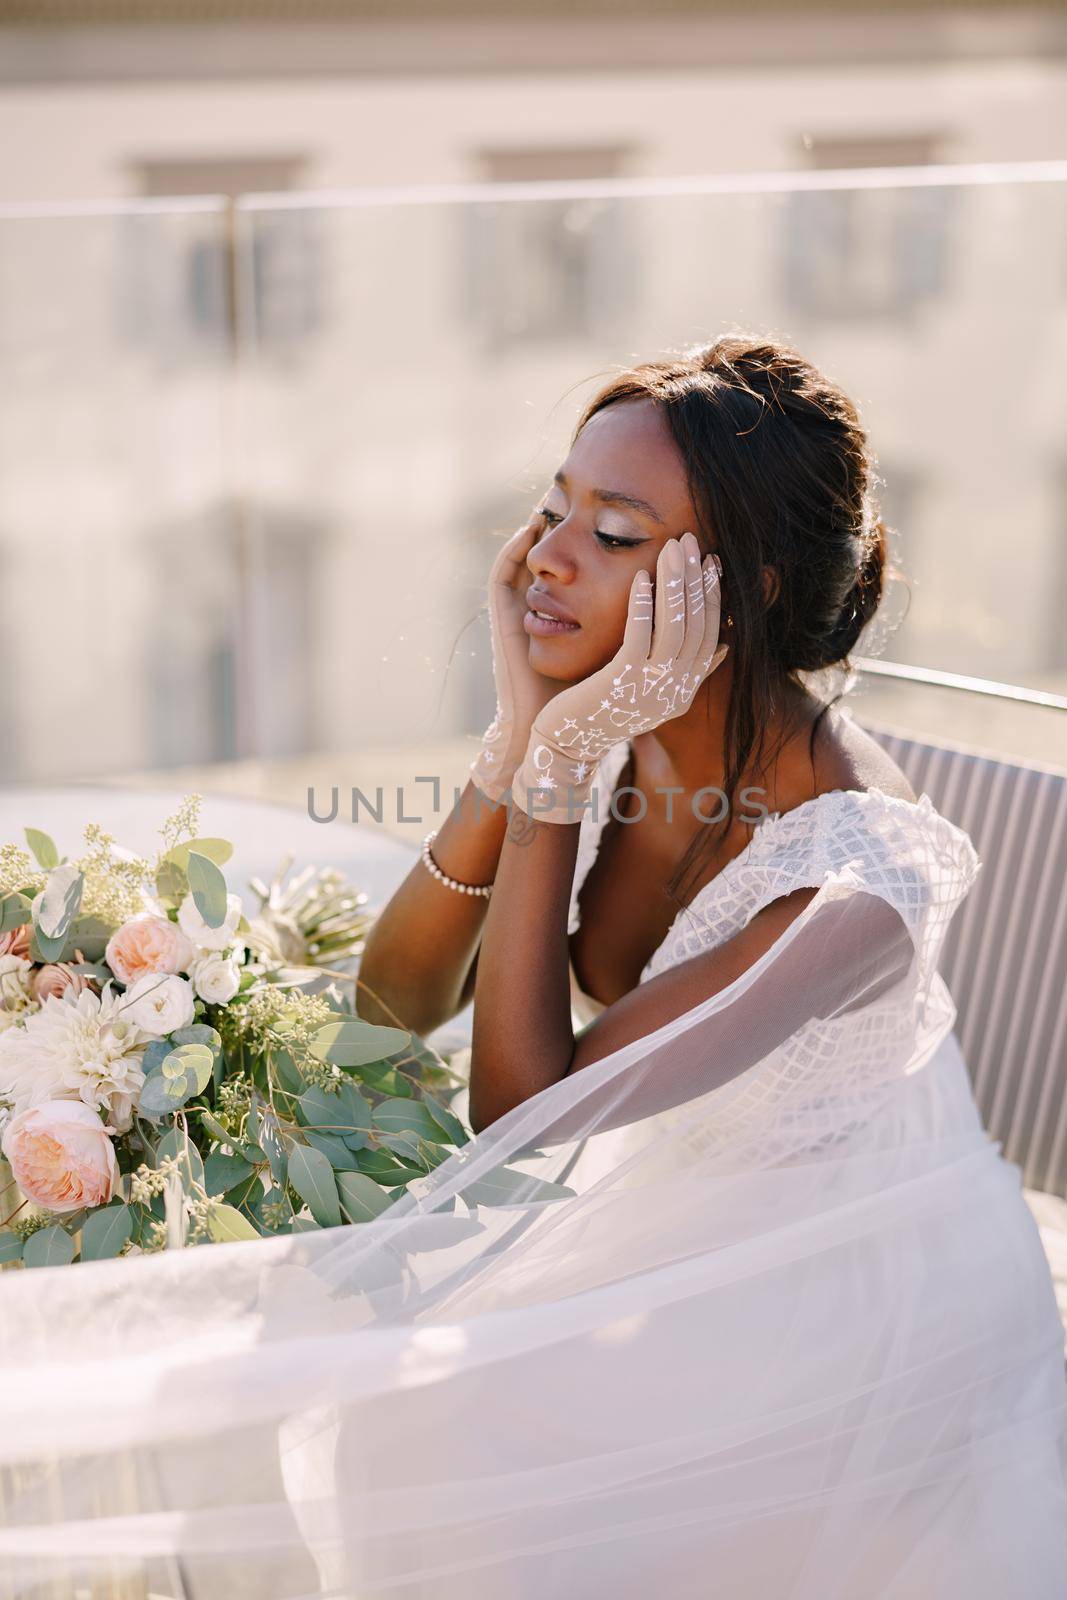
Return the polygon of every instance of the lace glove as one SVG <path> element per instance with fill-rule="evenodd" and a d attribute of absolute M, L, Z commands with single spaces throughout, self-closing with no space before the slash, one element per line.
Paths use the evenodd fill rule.
<path fill-rule="evenodd" d="M 537 820 L 568 824 L 580 821 L 601 758 L 608 748 L 685 713 L 701 684 L 723 660 L 730 646 L 718 646 L 721 562 L 713 554 L 701 564 L 698 545 L 692 532 L 664 544 L 658 559 L 654 599 L 649 575 L 643 570 L 634 575 L 623 642 L 615 657 L 596 673 L 556 695 L 534 718 L 524 760 L 512 784 L 515 803 Z"/>
<path fill-rule="evenodd" d="M 495 716 L 483 735 L 481 750 L 468 770 L 472 781 L 493 803 L 502 801 L 523 758 L 533 720 L 558 690 L 557 683 L 536 673 L 529 664 L 529 640 L 522 623 L 527 607 L 525 590 L 532 578 L 525 559 L 548 522 L 537 512 L 499 551 L 490 571 L 487 587 L 497 704 Z"/>

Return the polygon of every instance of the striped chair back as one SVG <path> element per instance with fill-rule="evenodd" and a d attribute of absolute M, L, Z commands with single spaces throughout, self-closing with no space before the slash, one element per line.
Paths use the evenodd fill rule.
<path fill-rule="evenodd" d="M 947 932 L 939 968 L 957 1007 L 956 1033 L 971 1074 L 977 1103 L 988 1132 L 1000 1142 L 1005 1157 L 1021 1167 L 1024 1186 L 1067 1197 L 1067 771 L 1003 761 L 959 747 L 925 742 L 857 717 L 904 771 L 917 796 L 926 791 L 937 810 L 968 833 L 984 866 Z"/>

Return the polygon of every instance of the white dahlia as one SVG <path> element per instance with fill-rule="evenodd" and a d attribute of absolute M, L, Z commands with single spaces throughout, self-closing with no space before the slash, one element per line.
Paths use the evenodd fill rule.
<path fill-rule="evenodd" d="M 104 1108 L 117 1132 L 127 1131 L 132 1121 L 132 1111 L 144 1080 L 142 1057 L 150 1036 L 122 1015 L 123 996 L 116 995 L 108 984 L 102 997 L 87 989 L 75 997 L 69 989 L 61 998 L 50 994 L 24 1024 L 0 1033 L 0 1097 L 9 1102 L 16 1112 L 52 1099 L 76 1098 L 92 1108 Z"/>

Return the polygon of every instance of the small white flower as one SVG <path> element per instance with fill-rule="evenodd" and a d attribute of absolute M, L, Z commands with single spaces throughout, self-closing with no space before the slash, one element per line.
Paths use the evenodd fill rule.
<path fill-rule="evenodd" d="M 150 1036 L 161 1038 L 192 1023 L 194 1019 L 194 992 L 189 980 L 175 975 L 146 974 L 135 982 L 124 994 L 121 1014 L 123 1019 Z"/>
<path fill-rule="evenodd" d="M 193 944 L 202 950 L 223 951 L 233 944 L 237 926 L 243 914 L 241 897 L 232 893 L 227 894 L 227 912 L 223 923 L 217 928 L 210 927 L 202 917 L 191 892 L 183 898 L 178 915 L 178 922 L 182 931 Z"/>
<path fill-rule="evenodd" d="M 220 952 L 213 952 L 196 961 L 191 970 L 191 978 L 199 998 L 208 1004 L 224 1005 L 237 994 L 240 984 L 240 970 L 235 960 Z"/>

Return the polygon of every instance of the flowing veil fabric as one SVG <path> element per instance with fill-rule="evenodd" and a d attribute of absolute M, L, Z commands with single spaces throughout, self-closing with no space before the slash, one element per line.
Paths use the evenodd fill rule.
<path fill-rule="evenodd" d="M 981 1128 L 952 1026 L 956 1011 L 935 966 L 945 930 L 980 867 L 969 839 L 922 800 L 845 791 L 755 836 L 744 866 L 753 909 L 806 883 L 819 891 L 755 967 L 678 1019 L 527 1100 L 438 1167 L 377 1221 L 350 1228 L 5 1276 L 0 1288 L 1 1592 L 6 1596 L 364 1597 L 602 1600 L 650 1593 L 811 1600 L 1053 1599 L 1067 1593 L 1067 1404 L 1061 1330 L 1048 1271 L 1018 1180 Z"/>

